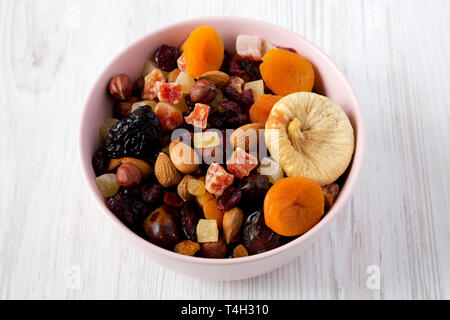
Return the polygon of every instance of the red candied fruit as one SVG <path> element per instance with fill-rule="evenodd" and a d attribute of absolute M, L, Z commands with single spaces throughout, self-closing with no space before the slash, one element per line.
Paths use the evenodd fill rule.
<path fill-rule="evenodd" d="M 178 68 L 181 72 L 185 72 L 186 74 L 187 70 L 186 63 L 184 52 L 178 59 L 177 62 Z"/>
<path fill-rule="evenodd" d="M 155 69 L 149 74 L 145 77 L 144 88 L 142 92 L 142 99 L 145 100 L 152 100 L 156 98 L 158 94 L 158 86 L 163 83 L 165 83 L 165 79 L 163 74 L 162 73 L 159 69 Z"/>
<path fill-rule="evenodd" d="M 222 166 L 217 163 L 212 163 L 209 167 L 206 174 L 205 183 L 206 190 L 214 195 L 219 196 L 233 183 L 234 176 L 228 173 Z"/>
<path fill-rule="evenodd" d="M 182 98 L 182 84 L 180 83 L 159 83 L 157 86 L 157 91 L 158 99 L 162 102 L 168 103 L 174 105 L 180 102 Z"/>
<path fill-rule="evenodd" d="M 209 115 L 211 109 L 210 106 L 206 105 L 207 104 L 196 103 L 195 106 L 194 110 L 190 113 L 190 115 L 184 118 L 186 123 L 187 123 L 199 128 L 205 129 L 207 126 L 208 115 Z"/>
<path fill-rule="evenodd" d="M 230 158 L 227 162 L 227 168 L 233 175 L 239 179 L 241 179 L 248 175 L 258 164 L 257 158 L 247 153 L 242 149 L 238 147 L 233 153 Z"/>
<path fill-rule="evenodd" d="M 173 130 L 180 126 L 183 122 L 183 116 L 181 111 L 177 108 L 167 103 L 159 102 L 156 107 L 155 112 L 160 122 L 162 131 L 165 132 Z"/>

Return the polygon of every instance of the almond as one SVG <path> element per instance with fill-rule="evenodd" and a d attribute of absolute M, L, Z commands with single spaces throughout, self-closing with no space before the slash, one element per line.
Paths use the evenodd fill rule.
<path fill-rule="evenodd" d="M 176 168 L 183 173 L 188 174 L 194 172 L 198 168 L 199 162 L 199 158 L 195 150 L 186 144 L 177 140 L 175 140 L 170 143 L 169 148 L 169 152 L 171 161 Z"/>
<path fill-rule="evenodd" d="M 114 170 L 118 168 L 122 163 L 120 159 L 110 159 L 107 167 L 107 171 L 109 172 Z"/>
<path fill-rule="evenodd" d="M 230 142 L 235 149 L 239 147 L 248 152 L 252 149 L 254 150 L 258 148 L 259 136 L 259 130 L 264 129 L 264 125 L 257 123 L 252 123 L 240 127 L 234 131 L 230 138 Z"/>
<path fill-rule="evenodd" d="M 172 162 L 169 156 L 165 153 L 161 152 L 158 157 L 155 164 L 155 174 L 157 179 L 159 183 L 165 187 L 170 187 L 178 184 L 181 179 L 181 175 Z"/>
<path fill-rule="evenodd" d="M 228 243 L 236 241 L 238 234 L 243 222 L 244 215 L 242 210 L 238 208 L 234 208 L 229 210 L 224 213 L 223 220 L 223 231 L 226 242 Z"/>
<path fill-rule="evenodd" d="M 141 173 L 143 180 L 147 179 L 152 175 L 153 171 L 152 167 L 146 162 L 142 160 L 134 158 L 126 157 L 125 157 L 120 159 L 120 160 L 122 164 L 126 163 L 130 163 L 134 165 L 138 168 Z"/>
<path fill-rule="evenodd" d="M 219 71 L 210 71 L 205 73 L 198 78 L 200 80 L 206 80 L 212 83 L 218 87 L 221 88 L 225 87 L 229 82 L 230 80 L 230 76 L 223 72 Z"/>

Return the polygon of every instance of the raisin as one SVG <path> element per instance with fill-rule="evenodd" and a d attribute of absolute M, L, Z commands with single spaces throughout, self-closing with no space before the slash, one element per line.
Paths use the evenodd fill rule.
<path fill-rule="evenodd" d="M 258 210 L 247 217 L 244 223 L 241 235 L 242 244 L 245 246 L 250 254 L 256 254 L 264 252 L 275 248 L 279 246 L 280 242 L 280 236 L 267 227 L 264 220 L 264 215 L 262 211 Z"/>
<path fill-rule="evenodd" d="M 181 227 L 185 235 L 188 240 L 196 241 L 197 237 L 196 234 L 196 230 L 199 219 L 199 217 L 196 206 L 193 202 L 187 202 L 183 207 L 181 211 Z"/>
<path fill-rule="evenodd" d="M 133 198 L 128 194 L 124 191 L 121 191 L 114 196 L 107 199 L 106 204 L 109 209 L 125 224 L 129 227 L 134 230 L 138 229 L 141 222 L 147 217 L 150 212 L 147 206 L 142 202 Z"/>
<path fill-rule="evenodd" d="M 170 191 L 166 191 L 164 195 L 164 202 L 168 205 L 172 207 L 180 208 L 183 207 L 184 201 L 179 196 L 176 192 Z"/>
<path fill-rule="evenodd" d="M 246 177 L 241 181 L 240 190 L 242 191 L 244 200 L 246 202 L 263 202 L 264 198 L 270 187 L 270 183 L 267 176 L 263 176 L 259 174 L 253 174 L 247 177 Z"/>
<path fill-rule="evenodd" d="M 111 158 L 134 157 L 143 159 L 152 157 L 159 152 L 161 140 L 161 130 L 160 123 L 158 118 L 151 108 L 144 108 L 142 107 L 137 109 L 128 116 L 111 127 L 108 133 L 105 145 L 105 149 L 107 156 Z"/>
<path fill-rule="evenodd" d="M 242 198 L 242 190 L 234 186 L 229 186 L 217 199 L 217 207 L 222 211 L 227 211 L 231 209 L 239 204 Z"/>
<path fill-rule="evenodd" d="M 238 61 L 232 60 L 229 64 L 229 73 L 233 74 L 241 78 L 246 76 L 247 74 L 246 70 L 241 67 Z"/>
<path fill-rule="evenodd" d="M 185 102 L 189 110 L 189 112 L 191 112 L 195 109 L 195 105 L 196 103 L 192 101 L 191 97 L 189 96 L 191 95 L 186 95 L 185 98 Z"/>
<path fill-rule="evenodd" d="M 262 78 L 259 70 L 259 66 L 261 63 L 261 61 L 251 61 L 248 59 L 243 59 L 240 63 L 241 68 L 245 70 L 248 75 L 250 76 L 250 80 L 253 81 L 258 80 Z"/>
<path fill-rule="evenodd" d="M 150 184 L 145 184 L 141 187 L 140 191 L 142 200 L 150 206 L 153 206 L 161 202 L 161 201 L 163 197 L 163 187 L 158 183 L 153 184 L 149 183 Z"/>
<path fill-rule="evenodd" d="M 177 61 L 179 54 L 178 50 L 176 47 L 172 47 L 164 44 L 157 49 L 155 54 L 155 58 L 156 66 L 161 70 L 169 72 L 177 68 Z"/>
<path fill-rule="evenodd" d="M 97 177 L 98 176 L 99 176 L 105 173 L 106 173 L 106 169 L 108 165 L 108 160 L 109 160 L 105 153 L 103 149 L 99 149 L 94 155 L 92 158 L 92 163 L 94 171 Z"/>

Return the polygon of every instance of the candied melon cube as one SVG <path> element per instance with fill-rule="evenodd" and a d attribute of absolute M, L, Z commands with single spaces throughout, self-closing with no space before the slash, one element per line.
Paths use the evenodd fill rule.
<path fill-rule="evenodd" d="M 183 89 L 182 90 L 183 94 L 189 94 L 191 89 L 195 82 L 195 79 L 186 72 L 180 72 L 175 82 L 181 84 Z"/>
<path fill-rule="evenodd" d="M 244 90 L 252 89 L 254 94 L 254 101 L 256 101 L 260 96 L 264 95 L 264 84 L 263 80 L 258 80 L 254 81 L 248 82 L 244 85 Z"/>
<path fill-rule="evenodd" d="M 199 243 L 214 242 L 218 241 L 219 233 L 217 223 L 215 219 L 200 219 L 197 225 L 196 231 L 197 233 L 197 240 Z"/>
<path fill-rule="evenodd" d="M 270 183 L 274 184 L 280 180 L 285 176 L 281 167 L 277 162 L 270 158 L 264 157 L 261 162 L 259 167 L 257 170 L 259 174 L 264 175 L 268 177 Z"/>
<path fill-rule="evenodd" d="M 216 131 L 206 131 L 204 132 L 198 132 L 194 133 L 194 147 L 200 149 L 206 148 L 210 148 L 218 146 L 221 144 L 219 133 Z"/>

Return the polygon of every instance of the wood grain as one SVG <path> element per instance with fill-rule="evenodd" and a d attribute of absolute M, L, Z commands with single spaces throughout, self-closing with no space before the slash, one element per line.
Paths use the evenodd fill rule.
<path fill-rule="evenodd" d="M 0 137 L 0 298 L 125 299 L 206 299 L 215 298 L 260 299 L 450 299 L 450 203 L 449 96 L 450 82 L 449 1 L 376 0 L 304 1 L 177 1 L 173 0 L 151 1 L 32 1 L 2 0 L 0 4 L 0 102 L 1 114 Z M 248 280 L 222 283 L 201 281 L 173 273 L 155 264 L 129 245 L 103 217 L 82 181 L 77 156 L 77 132 L 83 103 L 94 80 L 109 61 L 127 45 L 154 29 L 183 19 L 210 15 L 226 15 L 254 17 L 288 28 L 312 41 L 324 50 L 346 73 L 359 97 L 366 118 L 368 143 L 365 165 L 354 195 L 340 216 L 311 248 L 291 263 L 271 273 Z M 381 286 L 378 291 L 367 288 L 367 268 L 372 265 L 380 266 Z"/>

